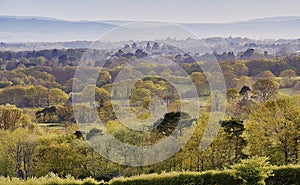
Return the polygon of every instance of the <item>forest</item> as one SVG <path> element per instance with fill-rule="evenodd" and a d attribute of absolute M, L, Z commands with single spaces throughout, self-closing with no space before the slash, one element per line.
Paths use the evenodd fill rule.
<path fill-rule="evenodd" d="M 113 52 L 107 51 L 80 49 L 51 49 L 36 51 L 0 51 L 0 177 L 0 184 L 21 184 L 27 182 L 62 184 L 67 181 L 71 184 L 180 184 L 228 184 L 234 182 L 238 184 L 284 184 L 280 180 L 285 179 L 288 184 L 299 184 L 300 132 L 300 55 L 296 53 L 285 53 L 281 55 L 273 55 L 266 52 L 262 53 L 250 47 L 246 50 L 238 54 L 231 52 L 203 54 L 179 53 L 173 48 L 163 48 L 160 43 L 149 43 L 141 50 L 133 43 Z M 101 142 L 107 133 L 123 143 L 136 146 L 150 146 L 172 136 L 179 140 L 186 135 L 191 135 L 190 139 L 172 157 L 152 165 L 130 166 L 137 155 L 134 151 L 118 157 L 122 164 L 111 161 L 105 157 L 121 153 L 121 149 L 107 150 L 104 157 L 91 147 L 96 142 Z M 130 128 L 119 120 L 120 114 L 123 121 L 134 124 L 131 114 L 139 120 L 150 120 L 150 125 L 141 126 L 154 128 L 148 132 Z M 158 97 L 166 108 L 165 113 L 159 120 L 151 119 L 152 103 Z M 187 75 L 175 67 L 164 68 L 164 64 L 147 62 L 148 58 L 154 55 L 171 60 L 183 69 Z M 222 109 L 225 114 L 218 121 L 218 126 L 210 128 L 215 137 L 210 143 L 205 131 L 211 120 L 218 118 Z M 90 61 L 84 66 L 79 66 L 85 52 L 90 52 L 96 56 L 106 56 L 103 60 Z M 202 70 L 210 66 L 210 57 L 215 58 L 222 72 L 209 72 Z M 181 107 L 187 107 L 199 99 L 197 116 L 189 114 L 192 110 L 182 111 Z M 209 83 L 212 79 L 217 86 L 222 86 L 222 78 L 227 92 L 212 91 Z M 136 59 L 146 61 L 132 68 L 123 68 Z M 131 89 L 124 88 L 131 79 L 127 76 L 132 76 L 135 82 Z M 199 144 L 207 140 L 208 144 L 203 150 L 199 149 Z M 164 151 L 157 151 L 154 155 L 158 158 L 163 156 Z M 79 79 L 78 70 L 85 74 L 91 74 Z M 128 110 L 117 110 L 124 104 L 128 105 Z M 101 124 L 93 118 L 101 118 Z M 167 79 L 177 83 L 170 83 Z M 147 158 L 143 162 L 152 160 Z"/>

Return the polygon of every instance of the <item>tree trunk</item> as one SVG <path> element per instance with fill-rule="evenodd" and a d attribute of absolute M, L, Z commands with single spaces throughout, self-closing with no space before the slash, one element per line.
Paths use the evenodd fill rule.
<path fill-rule="evenodd" d="M 288 165 L 288 149 L 287 145 L 284 145 L 284 155 L 285 161 L 285 165 Z"/>
<path fill-rule="evenodd" d="M 298 157 L 298 138 L 296 138 L 295 141 L 294 150 L 295 148 L 295 164 L 298 164 L 298 160 L 299 162 Z"/>

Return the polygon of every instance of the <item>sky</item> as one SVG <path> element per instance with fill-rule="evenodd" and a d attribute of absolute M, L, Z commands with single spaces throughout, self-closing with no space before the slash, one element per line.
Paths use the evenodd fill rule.
<path fill-rule="evenodd" d="M 23 16 L 32 16 L 49 17 L 70 20 L 88 20 L 92 21 L 99 20 L 119 20 L 142 21 L 161 21 L 183 23 L 219 23 L 241 21 L 259 18 L 283 16 L 300 16 L 300 0 L 211 0 L 0 0 L 0 15 Z"/>

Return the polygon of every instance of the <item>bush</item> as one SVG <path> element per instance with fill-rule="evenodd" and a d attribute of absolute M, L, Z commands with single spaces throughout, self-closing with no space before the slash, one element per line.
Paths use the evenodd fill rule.
<path fill-rule="evenodd" d="M 235 170 L 236 177 L 243 180 L 245 185 L 265 185 L 265 179 L 267 179 L 272 173 L 271 165 L 269 164 L 268 159 L 267 157 L 253 157 L 253 158 L 242 160 L 241 163 L 237 164 L 231 167 Z"/>
<path fill-rule="evenodd" d="M 297 166 L 288 166 L 274 167 L 273 169 L 273 173 L 275 175 L 268 178 L 265 180 L 267 185 L 300 185 L 300 167 L 299 165 Z"/>
<path fill-rule="evenodd" d="M 234 174 L 233 171 L 228 170 L 226 171 L 209 171 L 201 173 L 195 172 L 183 172 L 181 173 L 175 172 L 164 174 L 157 174 L 145 175 L 128 178 L 120 178 L 114 179 L 109 183 L 112 185 L 153 185 L 158 185 L 156 184 L 163 185 L 213 185 L 217 184 L 220 185 L 237 184 L 241 184 L 242 182 L 241 180 L 237 179 L 234 178 Z"/>
<path fill-rule="evenodd" d="M 0 81 L 0 88 L 4 88 L 12 85 L 12 82 L 6 82 Z"/>
<path fill-rule="evenodd" d="M 256 157 L 251 159 L 243 161 L 240 166 L 235 164 L 235 170 L 215 171 L 208 171 L 200 173 L 196 172 L 175 172 L 163 174 L 156 174 L 144 175 L 126 178 L 117 178 L 110 181 L 110 185 L 175 185 L 225 185 L 232 184 L 236 185 L 249 184 L 253 185 L 257 184 L 278 185 L 300 185 L 300 166 L 293 166 L 271 167 L 265 157 Z M 239 174 L 243 179 L 235 177 Z M 273 171 L 273 175 L 271 175 L 271 171 Z M 249 180 L 246 183 L 245 180 Z"/>
<path fill-rule="evenodd" d="M 108 184 L 103 182 L 98 182 L 93 179 L 94 178 L 89 178 L 82 180 L 78 180 L 73 177 L 69 175 L 65 178 L 61 178 L 57 175 L 53 173 L 49 173 L 47 176 L 38 178 L 30 178 L 25 181 L 17 178 L 9 178 L 0 177 L 0 185 L 103 185 Z"/>
<path fill-rule="evenodd" d="M 60 178 L 58 175 L 51 173 L 44 177 L 36 178 L 31 178 L 26 181 L 20 180 L 16 178 L 8 178 L 0 177 L 0 185 L 159 185 L 226 185 L 230 184 L 239 185 L 245 184 L 244 180 L 247 179 L 246 184 L 256 185 L 264 179 L 267 185 L 300 185 L 300 166 L 292 166 L 272 167 L 274 176 L 269 176 L 271 170 L 266 170 L 265 167 L 269 168 L 266 158 L 255 158 L 249 160 L 245 160 L 241 163 L 243 167 L 243 179 L 235 177 L 239 174 L 241 175 L 241 172 L 237 170 L 213 171 L 206 171 L 201 173 L 197 172 L 176 172 L 157 174 L 153 174 L 124 178 L 125 177 L 116 178 L 107 183 L 102 181 L 98 182 L 92 178 L 88 178 L 83 180 L 75 180 L 72 176 L 68 176 L 65 178 Z M 267 172 L 268 178 L 263 178 Z M 245 173 L 244 169 L 247 169 Z"/>

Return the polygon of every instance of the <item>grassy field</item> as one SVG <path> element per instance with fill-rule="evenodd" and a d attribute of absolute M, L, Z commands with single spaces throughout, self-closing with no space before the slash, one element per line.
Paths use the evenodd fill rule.
<path fill-rule="evenodd" d="M 279 89 L 279 92 L 283 94 L 286 94 L 292 96 L 298 94 L 299 94 L 299 92 L 293 88 L 282 88 L 284 89 Z"/>

